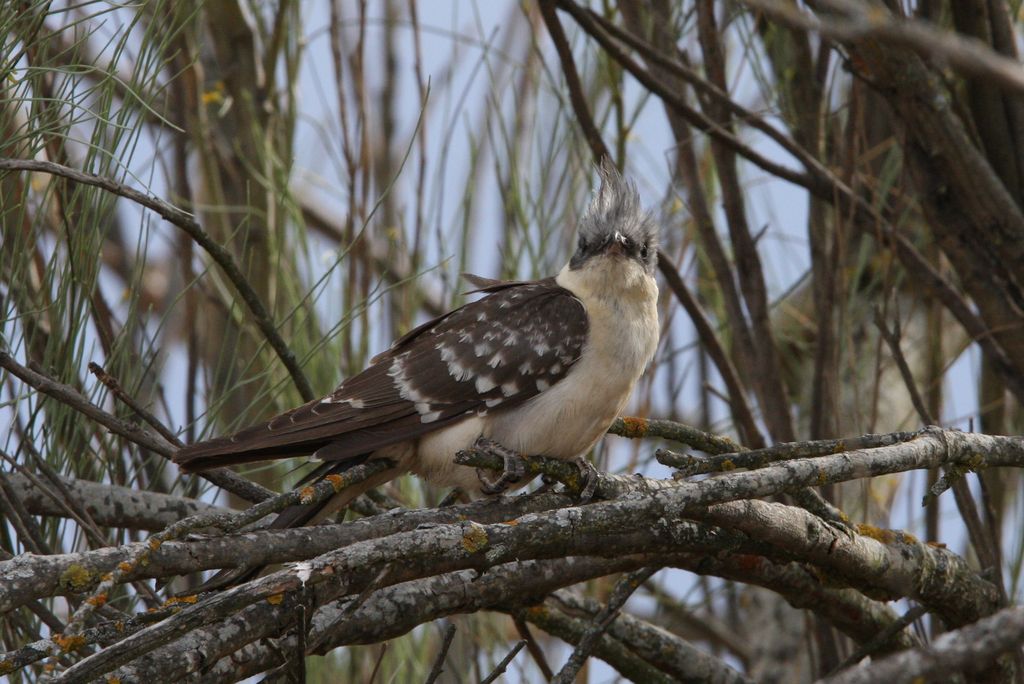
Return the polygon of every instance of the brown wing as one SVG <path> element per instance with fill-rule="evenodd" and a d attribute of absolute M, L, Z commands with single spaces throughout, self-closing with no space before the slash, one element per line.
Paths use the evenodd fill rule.
<path fill-rule="evenodd" d="M 375 359 L 367 369 L 345 381 L 327 397 L 306 404 L 236 434 L 183 448 L 173 458 L 187 472 L 252 461 L 313 454 L 327 460 L 340 460 L 365 455 L 383 447 L 417 437 L 472 415 L 481 415 L 518 405 L 561 380 L 581 355 L 589 324 L 582 303 L 551 279 L 487 287 L 491 294 L 416 328 Z"/>

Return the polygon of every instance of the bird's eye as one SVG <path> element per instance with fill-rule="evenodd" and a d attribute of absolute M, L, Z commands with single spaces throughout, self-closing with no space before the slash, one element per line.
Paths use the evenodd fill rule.
<path fill-rule="evenodd" d="M 581 252 L 586 250 L 586 241 L 584 237 L 580 236 L 578 243 L 578 248 Z"/>
<path fill-rule="evenodd" d="M 648 255 L 648 245 L 645 243 L 641 245 L 640 252 L 640 256 L 642 259 L 646 259 Z"/>

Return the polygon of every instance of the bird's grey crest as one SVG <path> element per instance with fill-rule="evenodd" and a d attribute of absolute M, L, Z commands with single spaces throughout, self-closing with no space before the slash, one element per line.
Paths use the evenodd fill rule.
<path fill-rule="evenodd" d="M 649 273 L 654 273 L 657 257 L 658 225 L 651 214 L 642 207 L 638 191 L 634 183 L 628 181 L 606 160 L 599 168 L 600 187 L 579 222 L 578 232 L 579 238 L 577 250 L 570 263 L 570 268 L 579 268 L 590 258 L 604 252 L 613 241 L 619 241 L 628 255 L 640 262 Z"/>

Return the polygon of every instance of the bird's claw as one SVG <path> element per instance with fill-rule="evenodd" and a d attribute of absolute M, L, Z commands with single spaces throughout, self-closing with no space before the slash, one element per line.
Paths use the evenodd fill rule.
<path fill-rule="evenodd" d="M 503 458 L 503 471 L 497 478 L 491 479 L 483 469 L 477 469 L 477 475 L 481 485 L 481 490 L 484 494 L 493 495 L 505 492 L 511 485 L 519 482 L 524 477 L 526 470 L 522 458 L 515 452 L 494 441 L 481 437 L 474 443 L 474 448 L 499 457 Z"/>
<path fill-rule="evenodd" d="M 599 483 L 599 474 L 595 466 L 588 460 L 582 457 L 577 457 L 574 462 L 580 472 L 581 489 L 578 496 L 578 500 L 583 503 L 587 503 L 593 498 Z"/>

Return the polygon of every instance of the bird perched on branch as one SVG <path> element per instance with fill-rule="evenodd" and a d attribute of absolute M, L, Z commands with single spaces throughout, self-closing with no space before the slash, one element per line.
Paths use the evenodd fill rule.
<path fill-rule="evenodd" d="M 336 496 L 326 507 L 296 506 L 279 515 L 273 527 L 298 526 L 346 505 L 357 495 L 409 471 L 441 486 L 455 486 L 472 495 L 491 493 L 496 488 L 472 468 L 453 463 L 455 453 L 483 444 L 507 456 L 509 452 L 578 460 L 596 444 L 626 403 L 638 378 L 654 355 L 659 335 L 656 280 L 657 224 L 642 207 L 636 189 L 610 167 L 602 167 L 600 188 L 579 222 L 577 251 L 556 277 L 526 282 L 505 282 L 470 278 L 485 296 L 415 328 L 373 359 L 367 369 L 345 380 L 333 393 L 234 434 L 181 448 L 172 459 L 187 473 L 253 461 L 311 455 L 325 462 L 314 474 L 323 476 L 372 459 L 389 459 L 394 466 Z"/>

